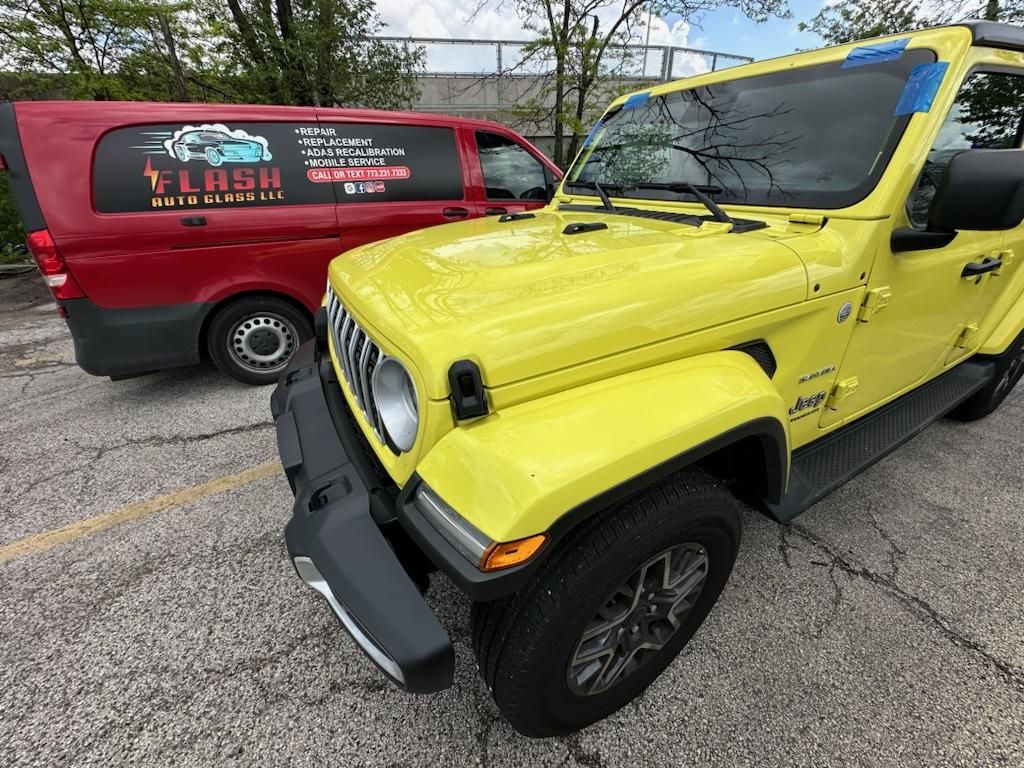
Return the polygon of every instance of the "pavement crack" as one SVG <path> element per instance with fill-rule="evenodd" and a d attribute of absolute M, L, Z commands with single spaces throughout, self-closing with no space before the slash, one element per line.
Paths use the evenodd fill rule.
<path fill-rule="evenodd" d="M 787 569 L 792 569 L 793 567 L 790 555 L 791 550 L 794 549 L 786 534 L 788 527 L 787 525 L 777 525 L 778 535 L 778 539 L 777 548 L 781 556 L 783 562 Z"/>
<path fill-rule="evenodd" d="M 478 686 L 473 689 L 474 707 L 480 721 L 480 727 L 474 735 L 481 768 L 490 768 L 490 737 L 493 730 L 500 720 L 500 716 L 495 713 L 484 696 L 480 691 Z"/>
<path fill-rule="evenodd" d="M 139 438 L 132 438 L 120 443 L 109 446 L 101 446 L 92 448 L 94 454 L 91 458 L 91 462 L 98 461 L 108 454 L 117 451 L 127 448 L 144 446 L 149 447 L 153 446 L 188 445 L 228 435 L 244 434 L 261 431 L 273 427 L 273 422 L 266 421 L 247 425 L 191 435 L 174 435 L 166 436 L 156 435 Z M 78 446 L 84 450 L 90 450 L 84 446 Z"/>
<path fill-rule="evenodd" d="M 22 379 L 26 378 L 33 380 L 44 373 L 69 367 L 75 367 L 75 363 L 67 363 L 59 361 L 47 361 L 45 365 L 34 366 L 23 369 L 17 371 L 0 374 L 0 380 L 15 379 Z"/>
<path fill-rule="evenodd" d="M 837 569 L 850 576 L 867 582 L 883 590 L 899 602 L 913 614 L 934 628 L 947 640 L 959 647 L 977 655 L 998 671 L 1007 682 L 1024 692 L 1024 671 L 993 654 L 980 642 L 966 635 L 955 627 L 933 607 L 924 600 L 899 587 L 890 576 L 883 575 L 848 560 L 828 543 L 820 539 L 800 524 L 793 524 L 789 527 L 798 535 L 830 558 L 828 563 L 822 563 L 833 570 Z"/>
<path fill-rule="evenodd" d="M 74 467 L 63 466 L 58 471 L 37 477 L 24 485 L 17 497 L 19 500 L 28 497 L 36 488 L 57 477 L 66 477 L 74 473 L 86 471 L 108 454 L 130 447 L 153 446 L 188 445 L 227 435 L 244 434 L 258 432 L 273 427 L 273 422 L 258 422 L 258 423 L 193 435 L 151 436 L 140 438 L 133 438 L 114 445 L 106 446 L 91 446 L 71 441 L 75 448 L 87 455 L 82 466 Z M 87 491 L 96 477 L 89 475 L 81 491 Z"/>
<path fill-rule="evenodd" d="M 866 510 L 869 522 L 871 526 L 878 534 L 888 546 L 888 556 L 890 564 L 890 572 L 889 577 L 894 583 L 899 574 L 900 563 L 907 556 L 907 550 L 899 546 L 888 532 L 881 525 L 869 508 Z"/>

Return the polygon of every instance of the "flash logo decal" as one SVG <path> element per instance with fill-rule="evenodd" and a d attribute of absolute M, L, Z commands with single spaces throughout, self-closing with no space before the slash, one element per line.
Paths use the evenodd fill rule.
<path fill-rule="evenodd" d="M 159 177 L 159 173 L 152 168 L 151 160 L 147 157 L 145 170 L 144 171 L 144 175 L 149 177 L 151 185 L 152 191 L 156 192 L 156 189 Z"/>

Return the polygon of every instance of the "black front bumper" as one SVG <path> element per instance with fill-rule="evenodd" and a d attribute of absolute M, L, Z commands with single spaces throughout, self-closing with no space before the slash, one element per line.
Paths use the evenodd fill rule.
<path fill-rule="evenodd" d="M 396 555 L 394 544 L 381 532 L 395 512 L 386 479 L 381 479 L 360 449 L 355 427 L 338 408 L 344 408 L 329 359 L 321 360 L 315 338 L 296 351 L 271 399 L 280 456 L 295 495 L 294 513 L 285 530 L 288 551 L 302 580 L 324 596 L 353 639 L 388 676 L 411 693 L 432 693 L 451 686 L 454 673 L 454 652 L 451 641 Z"/>

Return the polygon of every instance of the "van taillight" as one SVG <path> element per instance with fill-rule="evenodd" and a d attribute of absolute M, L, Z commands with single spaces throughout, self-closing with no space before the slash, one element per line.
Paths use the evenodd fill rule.
<path fill-rule="evenodd" d="M 65 299 L 82 298 L 84 294 L 69 271 L 48 230 L 38 230 L 28 234 L 26 244 L 33 256 L 47 285 L 57 300 Z"/>

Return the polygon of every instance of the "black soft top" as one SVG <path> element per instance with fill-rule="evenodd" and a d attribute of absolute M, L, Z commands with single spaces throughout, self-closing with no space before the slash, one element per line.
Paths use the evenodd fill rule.
<path fill-rule="evenodd" d="M 1014 51 L 1024 51 L 1024 27 L 1009 24 L 987 21 L 969 21 L 957 26 L 965 26 L 972 31 L 974 45 Z"/>

